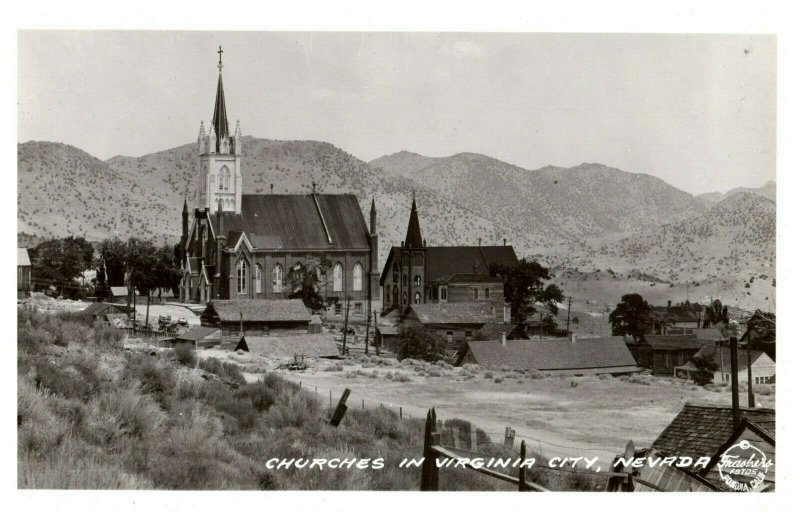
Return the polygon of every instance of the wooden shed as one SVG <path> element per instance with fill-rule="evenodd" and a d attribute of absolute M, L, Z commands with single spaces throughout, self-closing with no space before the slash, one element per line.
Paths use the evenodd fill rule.
<path fill-rule="evenodd" d="M 243 336 L 251 337 L 268 336 L 287 336 L 289 335 L 308 334 L 312 316 L 300 299 L 275 300 L 214 300 L 210 301 L 201 316 L 201 325 L 221 329 L 221 349 L 233 349 Z"/>

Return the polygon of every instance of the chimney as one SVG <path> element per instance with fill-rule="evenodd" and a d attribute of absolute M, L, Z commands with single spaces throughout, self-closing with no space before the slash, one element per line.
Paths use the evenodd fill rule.
<path fill-rule="evenodd" d="M 501 344 L 502 346 L 506 346 L 507 345 L 506 340 L 507 342 L 507 335 L 505 331 L 501 332 Z"/>
<path fill-rule="evenodd" d="M 478 246 L 481 246 L 482 240 L 479 236 L 478 241 Z"/>
<path fill-rule="evenodd" d="M 506 246 L 506 238 L 503 238 L 503 246 Z"/>
<path fill-rule="evenodd" d="M 733 420 L 734 428 L 738 426 L 741 418 L 740 414 L 739 399 L 738 365 L 738 340 L 736 336 L 730 336 L 730 343 L 731 388 L 732 398 Z"/>
<path fill-rule="evenodd" d="M 270 194 L 272 194 L 273 193 L 274 185 L 273 183 L 270 183 Z"/>
<path fill-rule="evenodd" d="M 667 305 L 668 311 L 671 307 L 671 303 L 672 304 L 671 300 L 668 300 Z"/>
<path fill-rule="evenodd" d="M 575 344 L 577 339 L 577 334 L 575 333 L 571 333 L 571 343 Z"/>
<path fill-rule="evenodd" d="M 315 194 L 316 192 L 316 182 L 312 182 L 312 194 Z"/>

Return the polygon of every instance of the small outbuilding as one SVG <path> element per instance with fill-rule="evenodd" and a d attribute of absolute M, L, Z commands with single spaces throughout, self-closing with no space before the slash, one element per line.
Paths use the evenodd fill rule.
<path fill-rule="evenodd" d="M 200 326 L 194 326 L 176 337 L 173 342 L 176 347 L 181 346 L 189 347 L 193 349 L 203 349 L 215 347 L 220 344 L 220 329 L 214 327 Z"/>
<path fill-rule="evenodd" d="M 107 302 L 94 302 L 80 312 L 80 315 L 91 316 L 93 321 L 102 320 L 106 319 L 106 315 L 111 314 L 128 314 L 128 308 L 126 304 Z"/>

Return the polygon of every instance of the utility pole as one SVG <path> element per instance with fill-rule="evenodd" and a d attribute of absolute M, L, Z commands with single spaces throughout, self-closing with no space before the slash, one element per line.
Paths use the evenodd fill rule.
<path fill-rule="evenodd" d="M 371 319 L 371 315 L 367 312 L 367 321 L 365 339 L 365 355 L 369 355 L 369 335 Z"/>
<path fill-rule="evenodd" d="M 567 325 L 567 333 L 571 332 L 570 331 L 571 310 L 571 296 L 568 296 L 568 306 Z"/>
<path fill-rule="evenodd" d="M 348 351 L 346 343 L 347 339 L 348 322 L 349 316 L 349 310 L 350 300 L 349 296 L 346 300 L 345 320 L 343 336 L 342 347 L 342 354 L 347 355 Z"/>
<path fill-rule="evenodd" d="M 755 408 L 755 398 L 753 389 L 752 368 L 752 359 L 751 354 L 750 345 L 748 342 L 747 347 L 747 369 L 748 391 L 748 408 Z"/>

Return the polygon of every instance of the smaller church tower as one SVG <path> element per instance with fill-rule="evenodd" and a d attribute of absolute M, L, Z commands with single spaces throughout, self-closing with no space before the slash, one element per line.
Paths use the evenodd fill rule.
<path fill-rule="evenodd" d="M 369 268 L 370 304 L 368 313 L 381 310 L 381 292 L 382 288 L 380 282 L 381 271 L 378 265 L 378 250 L 379 246 L 378 242 L 377 221 L 377 214 L 374 197 L 371 203 L 369 228 L 370 230 L 370 264 Z"/>
<path fill-rule="evenodd" d="M 413 303 L 425 303 L 425 261 L 426 251 L 420 227 L 415 194 L 412 197 L 412 203 L 406 237 L 401 248 L 401 279 L 400 304 L 404 307 Z"/>
<path fill-rule="evenodd" d="M 200 170 L 198 184 L 197 208 L 217 211 L 221 202 L 223 211 L 241 212 L 242 186 L 241 161 L 242 151 L 242 138 L 238 120 L 234 133 L 230 132 L 225 100 L 222 75 L 222 48 L 217 52 L 220 56 L 218 65 L 219 75 L 213 115 L 207 132 L 202 121 L 198 138 L 198 152 L 200 156 Z"/>

